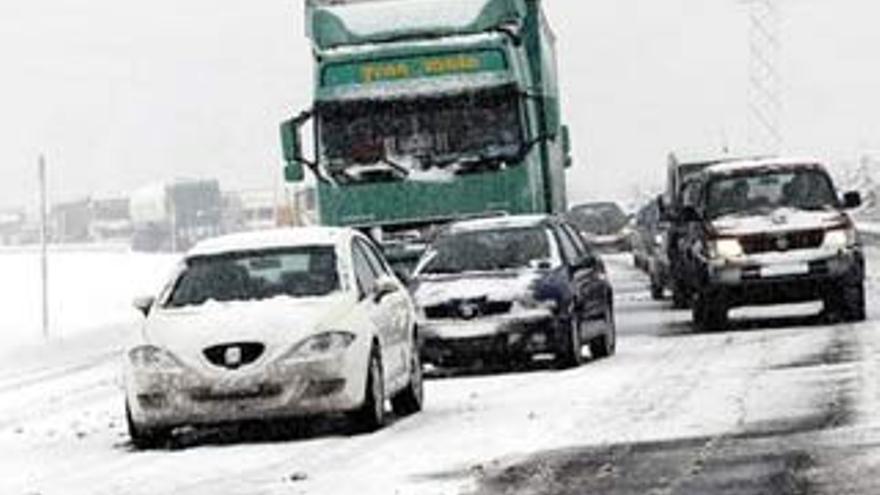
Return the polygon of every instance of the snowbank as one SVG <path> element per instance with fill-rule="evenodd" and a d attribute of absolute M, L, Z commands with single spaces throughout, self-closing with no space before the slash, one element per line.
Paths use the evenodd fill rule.
<path fill-rule="evenodd" d="M 49 280 L 50 332 L 53 340 L 68 339 L 76 335 L 110 325 L 136 323 L 140 315 L 131 306 L 134 296 L 157 292 L 178 259 L 178 255 L 135 253 L 116 248 L 100 249 L 90 246 L 81 248 L 52 249 L 49 254 Z M 38 343 L 42 340 L 40 255 L 37 249 L 0 250 L 0 298 L 3 302 L 2 318 L 0 322 L 0 354 L 8 354 L 22 347 Z"/>

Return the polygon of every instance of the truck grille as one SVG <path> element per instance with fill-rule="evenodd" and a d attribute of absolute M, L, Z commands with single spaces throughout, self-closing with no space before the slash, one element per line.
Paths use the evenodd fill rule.
<path fill-rule="evenodd" d="M 824 237 L 824 231 L 820 229 L 815 230 L 810 230 L 780 233 L 778 234 L 757 234 L 745 236 L 740 238 L 740 242 L 744 252 L 747 254 L 756 254 L 770 252 L 779 252 L 792 250 L 818 248 L 822 244 Z"/>

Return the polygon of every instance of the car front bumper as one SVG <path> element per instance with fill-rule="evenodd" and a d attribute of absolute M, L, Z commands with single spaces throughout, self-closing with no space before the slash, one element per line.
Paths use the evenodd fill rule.
<path fill-rule="evenodd" d="M 252 369 L 246 367 L 236 370 L 215 369 L 198 371 L 191 369 L 172 371 L 158 371 L 135 369 L 130 365 L 126 368 L 126 393 L 133 421 L 142 427 L 171 427 L 187 425 L 202 425 L 261 419 L 270 419 L 313 415 L 323 413 L 348 411 L 361 406 L 364 396 L 368 353 L 350 349 L 311 360 L 277 362 Z"/>
<path fill-rule="evenodd" d="M 846 285 L 861 284 L 864 278 L 864 256 L 859 248 L 833 251 L 819 249 L 794 251 L 786 253 L 771 253 L 752 256 L 733 262 L 714 261 L 709 264 L 706 287 L 717 294 L 722 294 L 727 307 L 803 302 L 823 299 Z"/>
<path fill-rule="evenodd" d="M 533 309 L 497 316 L 478 318 L 468 320 L 444 319 L 434 319 L 422 321 L 420 325 L 422 339 L 422 358 L 425 362 L 441 366 L 453 366 L 471 363 L 479 360 L 491 362 L 505 362 L 512 358 L 554 352 L 558 347 L 558 338 L 561 318 L 548 309 Z"/>

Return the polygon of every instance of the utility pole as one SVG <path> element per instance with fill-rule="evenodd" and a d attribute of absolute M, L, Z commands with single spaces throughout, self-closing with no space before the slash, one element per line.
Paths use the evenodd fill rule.
<path fill-rule="evenodd" d="M 749 17 L 750 27 L 749 46 L 750 50 L 749 85 L 749 113 L 748 138 L 750 146 L 757 152 L 776 154 L 783 148 L 782 113 L 781 42 L 781 14 L 778 0 L 744 0 L 750 7 Z"/>
<path fill-rule="evenodd" d="M 41 265 L 42 301 L 42 333 L 45 340 L 49 340 L 50 334 L 49 305 L 48 278 L 48 251 L 47 247 L 48 239 L 48 201 L 47 192 L 46 161 L 44 156 L 40 155 L 38 163 L 38 174 L 40 194 L 40 213 Z"/>

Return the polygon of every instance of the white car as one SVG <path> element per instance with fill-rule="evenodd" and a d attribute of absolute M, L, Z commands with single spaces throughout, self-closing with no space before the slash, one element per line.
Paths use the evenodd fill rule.
<path fill-rule="evenodd" d="M 318 227 L 278 230 L 232 235 L 204 241 L 193 248 L 159 296 L 139 299 L 135 304 L 147 316 L 142 328 L 125 353 L 126 411 L 130 436 L 136 447 L 149 447 L 165 441 L 176 427 L 258 419 L 284 418 L 345 411 L 362 432 L 377 429 L 383 424 L 386 396 L 397 414 L 406 415 L 420 411 L 423 395 L 414 306 L 410 296 L 370 239 L 351 229 Z"/>

